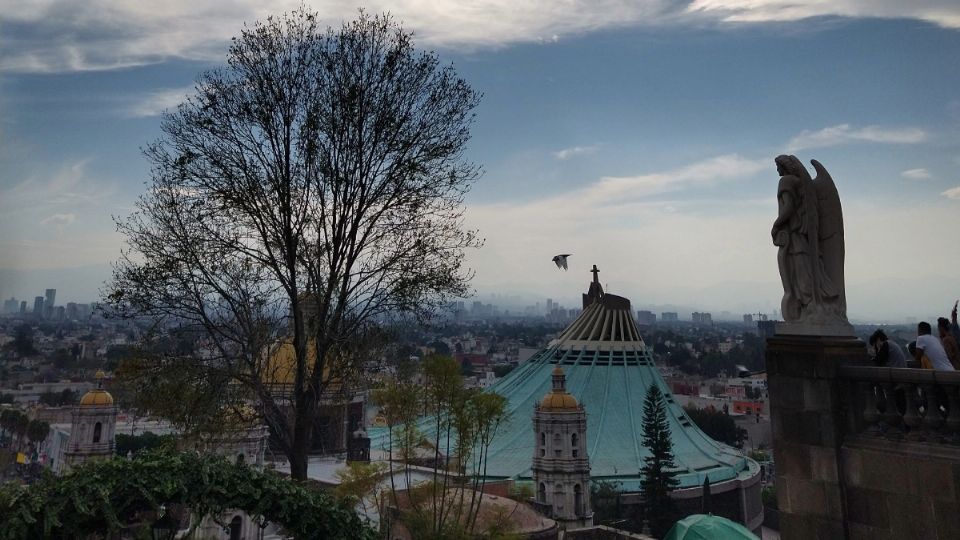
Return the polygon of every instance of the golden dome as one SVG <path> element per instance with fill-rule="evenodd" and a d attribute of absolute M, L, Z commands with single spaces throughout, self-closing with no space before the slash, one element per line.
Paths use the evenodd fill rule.
<path fill-rule="evenodd" d="M 99 388 L 88 391 L 81 399 L 80 402 L 80 407 L 96 407 L 111 406 L 115 403 L 111 393 Z"/>
<path fill-rule="evenodd" d="M 97 382 L 97 388 L 90 390 L 80 399 L 80 407 L 98 407 L 113 406 L 114 400 L 111 394 L 102 388 L 103 381 L 106 376 L 103 370 L 98 370 L 95 375 Z"/>
<path fill-rule="evenodd" d="M 541 409 L 558 410 L 578 410 L 578 402 L 572 395 L 566 392 L 549 392 L 543 399 L 540 405 Z"/>
<path fill-rule="evenodd" d="M 578 405 L 577 400 L 565 390 L 565 372 L 558 364 L 552 371 L 553 388 L 551 392 L 545 395 L 540 404 L 540 409 L 555 410 L 578 410 Z"/>

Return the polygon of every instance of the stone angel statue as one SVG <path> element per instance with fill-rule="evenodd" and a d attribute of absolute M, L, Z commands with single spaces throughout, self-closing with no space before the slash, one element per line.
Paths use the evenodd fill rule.
<path fill-rule="evenodd" d="M 779 212 L 771 232 L 774 245 L 778 247 L 778 262 L 784 293 L 781 305 L 782 317 L 795 333 L 809 333 L 832 334 L 831 327 L 837 332 L 847 333 L 851 327 L 847 321 L 844 278 L 844 240 L 842 210 L 838 192 L 831 176 L 817 160 L 810 161 L 818 174 L 813 180 L 801 161 L 794 155 L 781 155 L 774 159 L 780 176 L 777 195 Z"/>

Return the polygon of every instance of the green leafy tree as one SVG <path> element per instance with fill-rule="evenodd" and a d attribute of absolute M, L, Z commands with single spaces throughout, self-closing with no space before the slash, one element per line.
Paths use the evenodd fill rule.
<path fill-rule="evenodd" d="M 415 538 L 436 539 L 488 534 L 491 530 L 477 531 L 477 523 L 486 476 L 487 452 L 499 427 L 506 416 L 506 399 L 498 394 L 464 387 L 459 364 L 451 357 L 431 356 L 423 361 L 424 386 L 419 386 L 403 380 L 391 380 L 374 395 L 374 401 L 380 405 L 387 420 L 390 486 L 387 502 L 401 509 L 405 524 Z M 432 480 L 413 489 L 398 490 L 394 478 L 394 461 L 407 464 L 426 463 L 432 470 Z M 410 468 L 404 467 L 405 485 L 413 485 L 409 476 Z M 422 459 L 426 453 L 431 454 L 429 460 Z"/>
<path fill-rule="evenodd" d="M 119 456 L 136 455 L 143 451 L 162 449 L 172 450 L 175 446 L 175 437 L 172 435 L 160 435 L 150 432 L 146 432 L 139 435 L 116 434 L 115 439 L 115 453 Z"/>
<path fill-rule="evenodd" d="M 2 429 L 5 436 L 9 436 L 13 433 L 14 419 L 15 415 L 22 414 L 18 411 L 11 409 L 3 409 L 0 413 L 0 427 Z"/>
<path fill-rule="evenodd" d="M 661 537 L 669 530 L 676 518 L 676 506 L 669 494 L 679 486 L 672 447 L 671 434 L 662 393 L 657 385 L 651 385 L 644 400 L 643 419 L 643 443 L 649 452 L 641 469 L 641 488 L 645 516 L 655 537 Z"/>
<path fill-rule="evenodd" d="M 18 411 L 17 411 L 13 421 L 12 430 L 16 437 L 17 442 L 15 447 L 21 448 L 23 444 L 23 440 L 26 436 L 30 421 L 27 415 Z"/>
<path fill-rule="evenodd" d="M 509 364 L 501 364 L 493 366 L 493 371 L 496 377 L 500 378 L 504 377 L 512 371 L 516 366 Z"/>
<path fill-rule="evenodd" d="M 5 348 L 13 352 L 16 356 L 20 357 L 33 355 L 37 352 L 34 346 L 34 334 L 33 327 L 28 324 L 20 324 L 14 331 L 14 339 L 5 345 Z"/>
<path fill-rule="evenodd" d="M 747 436 L 746 430 L 736 424 L 735 420 L 725 412 L 711 409 L 701 409 L 691 406 L 684 409 L 690 418 L 702 431 L 715 440 L 737 448 L 742 449 Z"/>
<path fill-rule="evenodd" d="M 624 517 L 622 507 L 620 502 L 621 486 L 619 482 L 605 480 L 591 481 L 591 507 L 593 508 L 597 522 L 603 525 L 609 525 L 621 522 Z"/>
<path fill-rule="evenodd" d="M 293 482 L 276 473 L 236 463 L 221 456 L 191 453 L 154 452 L 142 454 L 133 460 L 119 459 L 97 461 L 85 464 L 62 476 L 45 475 L 39 482 L 26 486 L 10 483 L 0 485 L 0 540 L 100 538 L 119 537 L 121 529 L 148 528 L 159 506 L 183 505 L 196 515 L 218 516 L 228 509 L 239 509 L 255 517 L 261 517 L 282 527 L 287 535 L 300 539 L 342 539 L 373 540 L 377 534 L 360 520 L 353 510 L 325 493 L 308 489 L 304 484 Z"/>
<path fill-rule="evenodd" d="M 411 35 L 389 17 L 362 14 L 338 28 L 321 28 L 318 14 L 302 9 L 245 27 L 230 47 L 226 67 L 201 74 L 193 95 L 161 120 L 162 137 L 144 151 L 152 166 L 151 184 L 132 215 L 117 224 L 129 248 L 115 266 L 106 296 L 113 313 L 159 321 L 157 333 L 185 327 L 203 336 L 208 348 L 204 355 L 165 355 L 150 359 L 157 369 L 144 372 L 148 378 L 172 371 L 166 362 L 190 365 L 200 394 L 236 386 L 226 398 L 255 399 L 278 447 L 289 458 L 293 478 L 306 479 L 307 461 L 322 395 L 357 369 L 362 357 L 344 353 L 363 342 L 369 329 L 395 313 L 427 316 L 452 298 L 466 295 L 471 274 L 463 266 L 465 251 L 481 244 L 475 232 L 463 229 L 463 198 L 480 170 L 463 157 L 479 96 L 433 53 L 416 51 Z M 280 389 L 271 384 L 270 354 L 281 342 L 293 349 L 292 382 Z"/>
<path fill-rule="evenodd" d="M 439 355 L 448 356 L 451 354 L 451 350 L 448 344 L 440 340 L 436 340 L 428 344 L 434 351 L 434 353 Z"/>
<path fill-rule="evenodd" d="M 387 464 L 380 462 L 367 463 L 361 462 L 349 462 L 347 468 L 336 472 L 336 476 L 340 481 L 334 492 L 339 499 L 361 506 L 365 514 L 369 510 L 368 503 L 378 510 L 383 509 L 383 490 L 379 487 L 384 473 L 388 470 Z"/>
<path fill-rule="evenodd" d="M 26 435 L 29 441 L 35 444 L 41 442 L 48 436 L 50 429 L 49 423 L 44 421 L 34 419 L 29 421 L 26 430 Z"/>

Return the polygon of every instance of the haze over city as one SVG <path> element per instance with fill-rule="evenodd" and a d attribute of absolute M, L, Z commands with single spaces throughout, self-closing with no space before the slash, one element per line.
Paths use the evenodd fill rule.
<path fill-rule="evenodd" d="M 388 9 L 416 33 L 418 45 L 433 48 L 483 95 L 467 156 L 485 170 L 466 199 L 466 220 L 487 242 L 467 256 L 479 297 L 520 294 L 575 305 L 595 263 L 608 290 L 630 297 L 637 308 L 666 305 L 746 313 L 778 309 L 781 290 L 769 229 L 776 214 L 776 155 L 785 152 L 824 163 L 836 181 L 844 202 L 848 300 L 852 319 L 900 321 L 942 312 L 960 292 L 960 250 L 945 247 L 960 222 L 960 74 L 950 63 L 960 56 L 960 8 L 953 2 L 837 2 L 806 7 L 780 1 L 715 0 L 690 2 L 510 3 L 486 2 L 471 11 L 452 1 L 435 10 L 415 2 L 365 3 L 371 13 Z M 221 64 L 229 39 L 243 24 L 297 5 L 293 2 L 165 3 L 163 8 L 102 1 L 96 9 L 53 1 L 7 3 L 0 16 L 3 31 L 0 89 L 0 297 L 28 298 L 56 286 L 63 301 L 91 302 L 123 246 L 110 217 L 129 214 L 150 173 L 139 148 L 159 136 L 160 112 L 180 103 L 198 73 Z M 311 2 L 330 25 L 356 13 L 354 3 Z M 572 253 L 569 272 L 558 271 L 549 260 L 555 253 Z"/>

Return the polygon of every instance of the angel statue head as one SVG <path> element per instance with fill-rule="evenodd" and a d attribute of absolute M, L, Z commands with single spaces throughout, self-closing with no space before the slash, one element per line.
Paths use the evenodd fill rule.
<path fill-rule="evenodd" d="M 781 176 L 793 175 L 799 178 L 809 180 L 809 174 L 799 159 L 793 155 L 781 154 L 774 159 L 777 166 L 778 173 Z"/>

